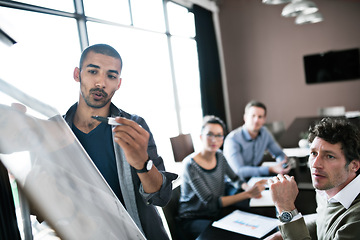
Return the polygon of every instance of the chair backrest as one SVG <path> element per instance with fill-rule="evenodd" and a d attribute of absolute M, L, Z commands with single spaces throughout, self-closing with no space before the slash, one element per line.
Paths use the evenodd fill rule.
<path fill-rule="evenodd" d="M 180 240 L 184 239 L 182 236 L 181 232 L 180 227 L 177 223 L 176 218 L 178 216 L 178 212 L 180 195 L 180 185 L 177 185 L 172 191 L 172 195 L 170 200 L 168 204 L 164 207 L 162 209 L 168 225 L 172 239 L 173 240 Z"/>
<path fill-rule="evenodd" d="M 277 142 L 285 131 L 285 125 L 283 121 L 275 121 L 273 122 L 265 123 L 265 125 L 272 134 L 274 137 Z"/>
<path fill-rule="evenodd" d="M 170 138 L 171 143 L 174 156 L 175 162 L 181 162 L 185 157 L 194 152 L 194 149 L 192 139 L 190 134 L 181 134 L 177 136 Z"/>

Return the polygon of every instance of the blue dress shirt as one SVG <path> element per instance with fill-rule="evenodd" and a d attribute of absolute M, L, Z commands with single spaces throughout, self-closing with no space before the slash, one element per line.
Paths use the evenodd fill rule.
<path fill-rule="evenodd" d="M 260 130 L 258 136 L 254 139 L 252 139 L 249 133 L 244 126 L 242 126 L 229 133 L 225 139 L 223 152 L 229 164 L 238 175 L 243 179 L 245 179 L 254 176 L 269 176 L 269 167 L 265 166 L 259 166 L 264 156 L 265 150 L 266 150 L 275 158 L 277 162 L 281 162 L 285 159 L 285 155 L 282 150 L 282 149 L 271 134 L 267 128 L 263 126 Z"/>

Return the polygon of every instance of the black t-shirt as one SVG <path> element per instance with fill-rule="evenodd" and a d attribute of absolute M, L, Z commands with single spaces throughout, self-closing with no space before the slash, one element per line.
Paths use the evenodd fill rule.
<path fill-rule="evenodd" d="M 114 149 L 113 143 L 112 130 L 112 126 L 105 123 L 100 123 L 97 127 L 87 134 L 80 131 L 73 123 L 72 128 L 74 133 L 97 167 L 113 191 L 125 207 L 124 202 L 121 191 L 118 174 Z"/>

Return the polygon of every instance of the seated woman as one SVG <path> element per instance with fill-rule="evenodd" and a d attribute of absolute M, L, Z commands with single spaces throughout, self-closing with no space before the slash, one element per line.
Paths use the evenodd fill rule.
<path fill-rule="evenodd" d="M 191 154 L 183 160 L 184 168 L 182 179 L 180 202 L 179 211 L 180 223 L 188 239 L 195 239 L 209 225 L 213 222 L 220 212 L 221 208 L 226 207 L 247 199 L 261 197 L 261 193 L 265 188 L 266 180 L 260 181 L 250 188 L 246 184 L 241 181 L 228 164 L 220 149 L 223 143 L 225 131 L 225 125 L 220 118 L 213 116 L 205 116 L 203 122 L 200 138 L 203 145 L 201 152 Z M 239 192 L 233 195 L 225 196 L 226 176 L 239 188 L 242 187 L 244 191 Z"/>

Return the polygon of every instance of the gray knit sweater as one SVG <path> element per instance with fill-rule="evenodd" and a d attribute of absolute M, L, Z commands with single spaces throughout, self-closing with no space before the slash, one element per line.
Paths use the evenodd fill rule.
<path fill-rule="evenodd" d="M 188 156 L 183 160 L 184 168 L 181 189 L 179 212 L 179 216 L 182 218 L 210 218 L 215 217 L 221 207 L 220 197 L 224 196 L 225 192 L 225 182 L 226 176 L 234 182 L 237 187 L 241 186 L 241 181 L 228 164 L 220 149 L 216 154 L 217 163 L 216 167 L 210 170 L 206 170 L 197 164 L 192 157 L 193 155 Z"/>

